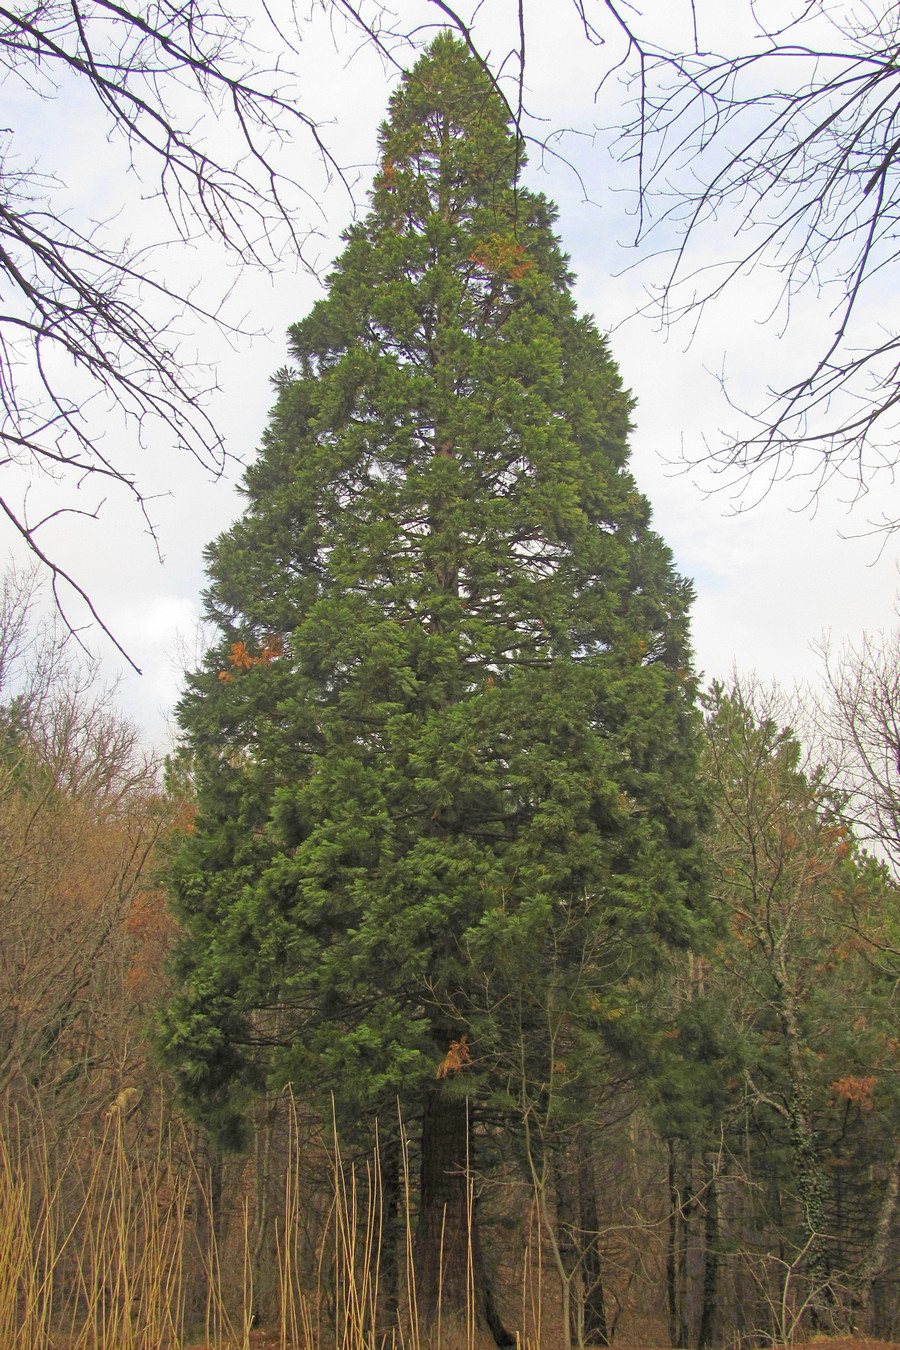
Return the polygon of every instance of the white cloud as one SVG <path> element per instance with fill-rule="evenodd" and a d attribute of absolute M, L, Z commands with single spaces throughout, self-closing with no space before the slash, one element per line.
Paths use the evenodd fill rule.
<path fill-rule="evenodd" d="M 572 171 L 561 160 L 532 158 L 531 180 L 561 203 L 560 231 L 579 277 L 577 299 L 603 326 L 614 325 L 611 348 L 639 401 L 633 445 L 637 480 L 652 502 L 657 527 L 698 589 L 694 628 L 699 663 L 709 674 L 724 674 L 733 661 L 788 682 L 816 668 L 808 644 L 829 628 L 838 637 L 893 624 L 897 582 L 893 539 L 878 559 L 878 541 L 840 537 L 860 530 L 882 507 L 900 513 L 896 489 L 880 480 L 870 500 L 848 516 L 838 488 L 826 490 L 814 519 L 805 510 L 802 486 L 780 486 L 745 516 L 728 517 L 728 495 L 703 495 L 692 478 L 669 476 L 663 461 L 694 451 L 735 421 L 710 372 L 727 363 L 738 398 L 758 394 L 765 379 L 786 369 L 824 319 L 811 305 L 785 343 L 754 321 L 765 305 L 765 280 L 757 274 L 711 310 L 692 346 L 681 328 L 666 341 L 643 320 L 619 324 L 640 302 L 643 279 L 653 271 L 620 272 L 632 255 L 620 245 L 632 229 L 630 192 L 610 193 L 627 175 L 609 154 L 610 133 L 561 141 L 584 175 L 588 203 Z M 122 690 L 128 708 L 157 740 L 164 734 L 164 713 L 178 694 L 177 632 L 190 635 L 199 609 L 203 548 L 240 512 L 235 465 L 221 483 L 156 437 L 145 451 L 128 451 L 149 495 L 166 565 L 160 566 L 140 515 L 122 498 L 111 499 L 99 523 L 71 518 L 57 521 L 47 538 L 62 547 L 104 618 L 146 674 L 125 677 Z M 284 329 L 307 311 L 320 291 L 314 278 L 290 269 L 274 279 L 248 273 L 237 280 L 231 311 L 270 335 L 230 344 L 207 329 L 191 339 L 199 354 L 213 365 L 220 389 L 210 403 L 234 456 L 253 455 L 272 399 L 268 376 L 285 361 Z M 590 133 L 608 116 L 622 90 L 612 85 L 601 109 L 592 101 L 601 55 L 580 38 L 573 6 L 529 5 L 528 98 L 548 119 L 544 128 L 570 124 Z M 367 168 L 395 72 L 386 73 L 380 59 L 365 50 L 348 65 L 323 26 L 303 46 L 306 105 L 332 118 L 340 160 Z M 75 190 L 89 188 L 101 210 L 123 202 L 122 226 L 140 230 L 139 184 L 96 152 L 98 124 L 93 109 L 83 101 L 70 106 L 60 135 L 59 103 L 29 122 L 28 152 L 62 157 L 55 165 Z M 322 195 L 320 258 L 325 261 L 337 250 L 339 230 L 349 221 L 349 199 L 339 185 Z M 180 257 L 171 249 L 163 260 L 184 278 L 200 278 L 223 290 L 220 254 L 200 247 Z M 515 7 L 484 7 L 479 28 L 495 57 L 512 48 L 515 32 L 504 26 Z M 895 284 L 886 276 L 880 301 L 896 310 Z M 122 666 L 120 657 L 106 649 L 110 671 Z M 287 151 L 305 164 L 308 146 Z M 713 482 L 702 470 L 693 477 L 706 489 Z M 423 3 L 420 15 L 433 23 L 434 8 Z M 310 159 L 310 184 L 320 183 L 318 169 Z M 20 94 L 23 113 L 36 111 Z"/>

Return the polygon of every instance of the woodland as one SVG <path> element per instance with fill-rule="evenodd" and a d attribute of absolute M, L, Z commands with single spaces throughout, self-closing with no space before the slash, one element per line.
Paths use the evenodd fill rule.
<path fill-rule="evenodd" d="M 510 105 L 464 39 L 444 31 L 404 76 L 389 103 L 368 210 L 346 233 L 322 300 L 293 327 L 264 443 L 243 476 L 243 515 L 207 549 L 207 654 L 185 678 L 177 746 L 162 764 L 147 754 L 63 617 L 46 619 L 39 572 L 9 569 L 0 598 L 0 1342 L 2 1347 L 308 1346 L 319 1347 L 760 1346 L 849 1333 L 900 1340 L 900 1045 L 895 1006 L 900 966 L 900 635 L 821 652 L 820 687 L 788 694 L 742 674 L 702 689 L 691 664 L 689 581 L 678 575 L 627 464 L 632 404 L 595 320 L 578 313 L 551 203 L 520 181 L 527 148 Z"/>

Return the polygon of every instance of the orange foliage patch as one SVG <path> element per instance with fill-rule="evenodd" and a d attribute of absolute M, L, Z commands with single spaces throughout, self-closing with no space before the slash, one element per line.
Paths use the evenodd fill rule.
<path fill-rule="evenodd" d="M 284 654 L 283 635 L 276 634 L 266 637 L 258 654 L 254 655 L 242 640 L 231 644 L 228 660 L 232 670 L 219 671 L 218 680 L 229 683 L 234 680 L 233 670 L 245 670 L 257 665 L 267 665 Z"/>
<path fill-rule="evenodd" d="M 178 926 L 162 895 L 150 893 L 139 897 L 132 905 L 125 921 L 126 930 L 134 945 L 126 977 L 127 985 L 139 995 L 150 989 L 160 980 L 166 957 Z"/>
<path fill-rule="evenodd" d="M 459 1040 L 452 1041 L 445 1057 L 438 1069 L 435 1076 L 439 1079 L 447 1076 L 451 1073 L 459 1071 L 463 1065 L 472 1063 L 467 1044 L 467 1036 L 463 1035 Z"/>
<path fill-rule="evenodd" d="M 498 235 L 491 235 L 469 255 L 469 259 L 490 274 L 504 277 L 511 281 L 521 280 L 534 268 L 534 262 L 526 257 L 524 246 L 511 239 Z"/>
<path fill-rule="evenodd" d="M 857 1077 L 853 1075 L 846 1075 L 830 1084 L 830 1090 L 836 1094 L 838 1098 L 856 1106 L 862 1111 L 868 1112 L 873 1109 L 872 1092 L 878 1080 L 875 1076 Z"/>
<path fill-rule="evenodd" d="M 178 800 L 173 809 L 171 818 L 173 830 L 182 833 L 192 833 L 194 828 L 194 822 L 198 809 L 196 802 L 185 797 Z"/>

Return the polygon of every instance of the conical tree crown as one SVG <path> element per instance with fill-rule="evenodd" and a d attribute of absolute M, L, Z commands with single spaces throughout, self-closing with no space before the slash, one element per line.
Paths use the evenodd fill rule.
<path fill-rule="evenodd" d="M 686 635 L 689 588 L 675 573 L 626 466 L 630 403 L 594 322 L 577 316 L 549 204 L 517 181 L 523 158 L 500 98 L 458 41 L 442 35 L 393 95 L 369 216 L 350 229 L 324 297 L 290 333 L 294 368 L 278 376 L 279 397 L 259 459 L 245 474 L 246 513 L 209 551 L 209 612 L 222 634 L 181 705 L 181 722 L 197 763 L 201 814 L 177 867 L 176 887 L 188 933 L 180 958 L 185 991 L 169 1017 L 169 1056 L 193 1091 L 226 1099 L 235 1080 L 265 1071 L 275 1082 L 318 1074 L 358 1102 L 387 1097 L 429 1072 L 468 1017 L 477 1043 L 471 989 L 504 944 L 533 965 L 558 920 L 605 926 L 650 958 L 662 939 L 685 939 L 695 890 L 692 691 Z M 277 1036 L 261 1008 L 280 1007 Z"/>

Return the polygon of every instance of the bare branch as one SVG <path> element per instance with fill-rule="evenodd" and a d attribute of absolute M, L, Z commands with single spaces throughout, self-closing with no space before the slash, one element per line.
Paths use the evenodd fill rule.
<path fill-rule="evenodd" d="M 900 118 L 900 17 L 894 8 L 848 13 L 812 0 L 797 17 L 778 30 L 758 24 L 755 43 L 743 52 L 723 53 L 703 47 L 693 10 L 694 49 L 691 53 L 639 42 L 634 25 L 612 11 L 627 40 L 634 113 L 620 140 L 621 154 L 635 165 L 639 197 L 637 243 L 663 238 L 668 271 L 651 304 L 666 324 L 699 315 L 750 270 L 764 268 L 781 276 L 779 311 L 789 325 L 796 298 L 807 289 L 826 305 L 829 320 L 821 325 L 821 345 L 799 377 L 773 383 L 762 406 L 742 409 L 751 428 L 702 450 L 687 463 L 705 463 L 738 489 L 761 477 L 764 489 L 787 473 L 816 472 L 815 493 L 834 476 L 851 479 L 862 496 L 878 472 L 895 467 L 900 389 L 900 332 L 870 316 L 873 288 L 900 259 L 898 245 Z M 711 266 L 698 258 L 711 242 L 726 237 L 732 246 L 731 254 Z M 881 528 L 895 529 L 900 522 L 886 520 Z"/>

